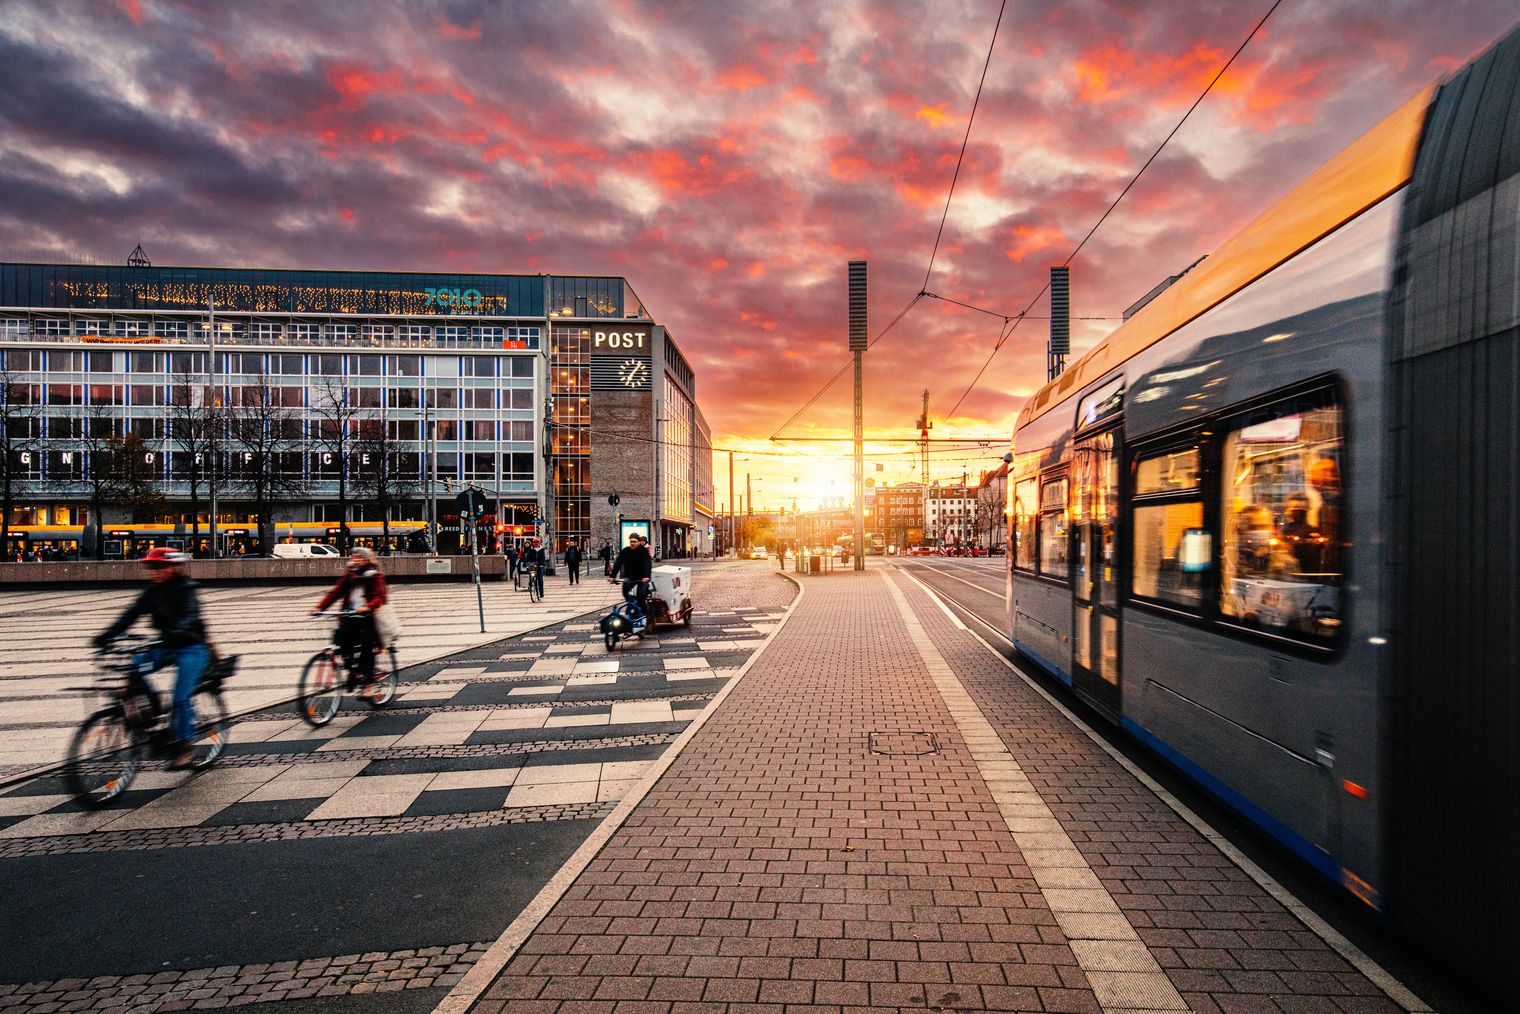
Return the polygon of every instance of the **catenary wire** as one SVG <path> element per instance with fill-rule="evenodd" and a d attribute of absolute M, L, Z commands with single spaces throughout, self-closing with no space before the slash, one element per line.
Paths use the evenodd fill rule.
<path fill-rule="evenodd" d="M 1179 130 L 1283 1 L 1275 0 L 1272 4 L 1170 132 L 1145 162 L 1062 264 L 1068 266 Z M 958 398 L 947 417 L 952 416 L 975 387 L 997 354 L 1017 327 L 1018 323 L 1049 289 L 1049 279 L 1030 303 L 1025 313 L 1013 318 L 1013 324 L 1005 330 L 969 385 Z"/>
<path fill-rule="evenodd" d="M 947 219 L 958 177 L 964 158 L 980 98 L 988 71 L 1000 26 L 1006 9 L 1006 0 L 1002 0 L 980 79 L 978 85 L 947 197 L 945 207 L 928 264 L 922 289 L 927 290 Z"/>

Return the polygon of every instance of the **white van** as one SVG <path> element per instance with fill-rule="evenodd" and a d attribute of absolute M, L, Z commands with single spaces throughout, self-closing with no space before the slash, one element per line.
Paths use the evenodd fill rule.
<path fill-rule="evenodd" d="M 301 544 L 280 543 L 274 546 L 272 552 L 274 557 L 285 559 L 327 558 L 335 558 L 339 555 L 336 549 L 329 545 L 317 543 Z"/>

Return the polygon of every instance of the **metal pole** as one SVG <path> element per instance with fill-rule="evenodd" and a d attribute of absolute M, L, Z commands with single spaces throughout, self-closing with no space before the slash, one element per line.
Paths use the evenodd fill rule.
<path fill-rule="evenodd" d="M 430 445 L 429 509 L 432 515 L 431 538 L 431 548 L 433 555 L 437 555 L 438 551 L 437 539 L 438 534 L 436 493 L 438 478 L 438 455 L 437 446 L 436 423 L 431 421 L 428 424 L 428 431 L 426 435 Z"/>
<path fill-rule="evenodd" d="M 219 558 L 217 530 L 218 522 L 217 485 L 218 479 L 217 468 L 220 451 L 220 415 L 216 408 L 216 363 L 215 340 L 216 334 L 215 305 L 213 297 L 207 302 L 210 316 L 208 338 L 208 385 L 204 408 L 208 413 L 212 436 L 209 474 L 209 532 L 212 558 Z"/>
<path fill-rule="evenodd" d="M 865 569 L 864 558 L 865 546 L 863 433 L 863 351 L 857 350 L 854 354 L 854 482 L 855 508 L 854 531 L 854 569 L 861 572 Z"/>
<path fill-rule="evenodd" d="M 728 451 L 729 477 L 729 489 L 730 495 L 728 505 L 728 550 L 737 554 L 735 518 L 735 507 L 737 502 L 735 498 L 734 471 L 734 462 L 733 451 Z"/>
<path fill-rule="evenodd" d="M 469 535 L 471 547 L 472 569 L 472 576 L 477 594 L 477 601 L 479 613 L 480 632 L 485 633 L 485 627 L 481 581 L 478 553 L 478 520 L 474 510 L 472 497 L 472 508 L 470 512 L 469 529 Z M 461 532 L 465 530 L 462 517 Z"/>
<path fill-rule="evenodd" d="M 746 530 L 748 538 L 752 538 L 753 532 L 753 527 L 751 523 L 751 516 L 754 511 L 750 474 L 746 472 L 746 493 L 744 497 L 744 511 L 746 518 Z"/>
<path fill-rule="evenodd" d="M 431 465 L 433 458 L 430 453 L 431 437 L 431 428 L 428 398 L 429 392 L 423 381 L 422 394 L 422 430 L 420 443 L 424 461 L 422 471 L 426 501 L 424 515 L 427 525 L 426 545 L 430 555 L 436 555 L 436 528 L 435 491 L 432 484 L 433 476 Z"/>
<path fill-rule="evenodd" d="M 863 355 L 869 346 L 867 284 L 867 261 L 848 262 L 848 344 L 854 359 L 854 491 L 855 499 L 854 548 L 854 570 L 864 571 L 865 538 L 864 505 L 865 497 L 863 447 Z"/>

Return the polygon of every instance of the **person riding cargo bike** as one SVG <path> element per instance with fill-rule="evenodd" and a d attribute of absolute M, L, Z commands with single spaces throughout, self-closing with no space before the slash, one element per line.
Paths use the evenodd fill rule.
<path fill-rule="evenodd" d="M 628 546 L 620 551 L 608 577 L 609 582 L 616 583 L 621 574 L 623 581 L 623 594 L 627 599 L 631 590 L 640 614 L 635 624 L 634 632 L 641 632 L 647 623 L 648 613 L 647 604 L 653 567 L 653 561 L 644 538 L 639 532 L 630 533 Z"/>
<path fill-rule="evenodd" d="M 189 555 L 163 546 L 150 550 L 141 561 L 148 571 L 150 582 L 135 601 L 112 624 L 93 639 L 94 646 L 102 650 L 130 628 L 140 617 L 147 616 L 161 639 L 135 655 L 128 683 L 132 690 L 157 703 L 144 674 L 175 665 L 176 673 L 172 693 L 170 769 L 183 770 L 193 766 L 195 759 L 192 743 L 197 718 L 192 700 L 197 685 L 212 656 L 197 594 L 197 586 L 183 571 Z"/>

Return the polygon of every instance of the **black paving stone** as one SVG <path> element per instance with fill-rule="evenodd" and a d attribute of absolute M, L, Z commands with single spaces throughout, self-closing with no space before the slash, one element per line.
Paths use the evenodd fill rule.
<path fill-rule="evenodd" d="M 509 769 L 522 766 L 526 761 L 528 755 L 508 755 L 446 758 L 434 757 L 402 758 L 373 760 L 364 769 L 358 777 L 382 775 L 494 769 Z"/>
<path fill-rule="evenodd" d="M 294 755 L 314 752 L 317 748 L 330 741 L 328 737 L 306 740 L 294 740 L 260 743 L 238 743 L 236 736 L 236 729 L 234 728 L 231 741 L 224 752 L 229 756 L 238 755 Z"/>
<path fill-rule="evenodd" d="M 366 717 L 343 734 L 339 739 L 350 737 L 381 736 L 402 736 L 419 726 L 428 716 L 424 715 L 401 715 L 378 712 Z"/>
<path fill-rule="evenodd" d="M 558 705 L 552 706 L 551 717 L 610 715 L 613 706 L 609 705 L 596 705 L 572 707 L 566 707 Z M 602 734 L 607 735 L 611 734 L 605 727 Z"/>
<path fill-rule="evenodd" d="M 304 820 L 321 802 L 324 796 L 319 793 L 305 799 L 261 801 L 233 804 L 202 823 L 206 826 L 224 826 L 250 824 L 285 823 Z"/>
<path fill-rule="evenodd" d="M 518 683 L 477 683 L 466 686 L 451 698 L 450 703 L 456 705 L 481 705 L 485 704 L 500 705 L 511 703 L 517 703 L 518 699 L 511 696 L 511 691 L 523 685 Z"/>
<path fill-rule="evenodd" d="M 431 791 L 423 791 L 405 812 L 404 816 L 427 816 L 445 814 L 459 814 L 498 810 L 502 808 L 510 788 L 509 786 Z"/>
<path fill-rule="evenodd" d="M 683 730 L 688 723 L 684 721 L 666 723 L 646 723 L 612 726 L 603 725 L 546 729 L 498 730 L 473 733 L 466 742 L 470 744 L 558 742 L 577 742 L 587 740 L 597 740 L 613 736 L 655 735 L 677 733 Z"/>

